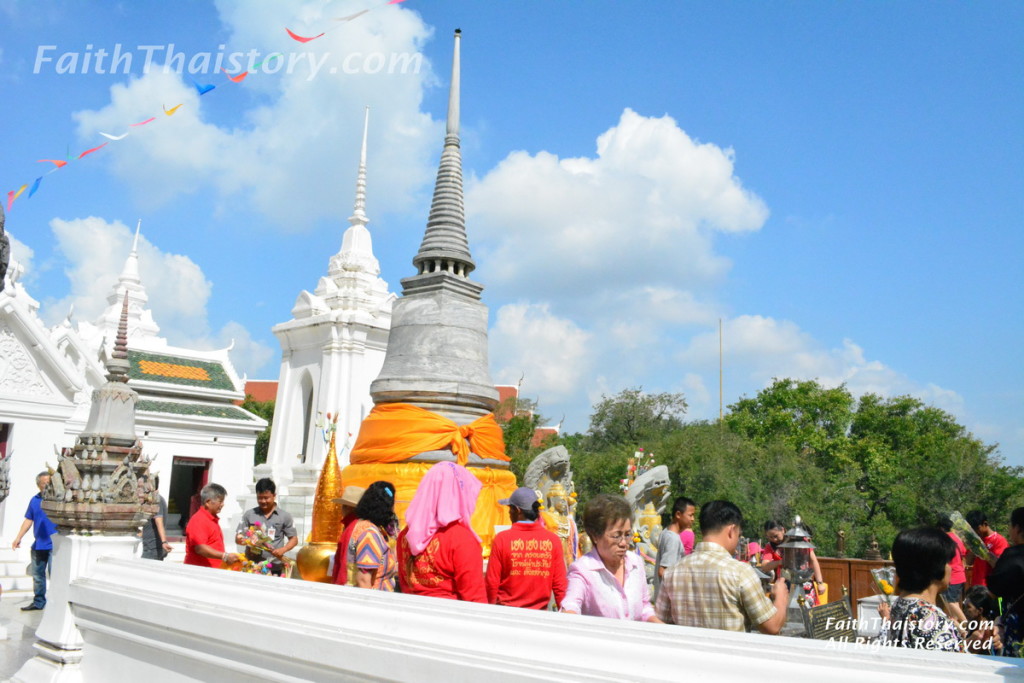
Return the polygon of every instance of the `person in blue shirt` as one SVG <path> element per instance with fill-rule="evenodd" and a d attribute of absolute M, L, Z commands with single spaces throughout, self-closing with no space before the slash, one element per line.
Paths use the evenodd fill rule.
<path fill-rule="evenodd" d="M 32 528 L 35 539 L 31 551 L 31 562 L 34 587 L 34 598 L 32 603 L 21 608 L 24 611 L 43 610 L 46 603 L 46 575 L 48 571 L 53 547 L 51 537 L 56 531 L 56 527 L 48 517 L 42 507 L 42 492 L 50 481 L 50 473 L 43 471 L 36 476 L 36 484 L 40 492 L 30 500 L 23 523 L 12 544 L 13 549 L 19 548 L 22 537 Z"/>

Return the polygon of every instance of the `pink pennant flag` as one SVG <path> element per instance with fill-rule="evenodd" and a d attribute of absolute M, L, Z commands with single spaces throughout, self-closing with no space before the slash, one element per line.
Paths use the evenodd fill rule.
<path fill-rule="evenodd" d="M 133 127 L 145 125 L 155 120 L 155 117 L 152 117 L 140 122 L 129 125 Z"/>
<path fill-rule="evenodd" d="M 14 202 L 24 191 L 27 187 L 27 184 L 22 186 L 16 191 L 9 191 L 8 194 L 7 211 L 9 212 Z"/>
<path fill-rule="evenodd" d="M 300 36 L 291 31 L 290 29 L 286 28 L 286 31 L 290 37 L 299 42 L 303 43 L 307 43 L 325 35 L 323 32 L 315 36 L 310 37 L 306 37 Z"/>
<path fill-rule="evenodd" d="M 99 146 L 89 149 L 81 153 L 78 157 L 79 160 L 87 155 L 99 150 L 110 143 L 104 143 Z"/>

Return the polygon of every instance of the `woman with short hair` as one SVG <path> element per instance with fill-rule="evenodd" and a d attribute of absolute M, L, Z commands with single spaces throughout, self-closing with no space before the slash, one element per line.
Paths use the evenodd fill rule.
<path fill-rule="evenodd" d="M 632 528 L 632 510 L 628 502 L 620 496 L 600 494 L 589 501 L 583 515 L 584 528 L 594 548 L 571 564 L 568 571 L 568 587 L 561 606 L 563 612 L 631 620 L 661 623 L 655 614 L 650 601 L 643 561 L 631 548 L 634 534 Z"/>
<path fill-rule="evenodd" d="M 956 552 L 956 545 L 943 531 L 934 527 L 921 527 L 902 531 L 897 535 L 892 548 L 892 556 L 896 571 L 898 596 L 892 605 L 888 619 L 884 624 L 878 639 L 882 645 L 954 652 L 965 652 L 964 641 L 955 623 L 936 606 L 938 595 L 948 587 L 951 573 L 951 562 Z"/>

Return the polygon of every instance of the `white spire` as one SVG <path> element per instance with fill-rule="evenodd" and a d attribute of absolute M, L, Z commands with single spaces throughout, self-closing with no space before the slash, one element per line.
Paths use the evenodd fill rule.
<path fill-rule="evenodd" d="M 153 319 L 151 311 L 147 310 L 148 296 L 141 281 L 138 257 L 138 248 L 141 229 L 141 220 L 139 218 L 134 236 L 131 249 L 120 275 L 107 298 L 108 307 L 96 322 L 104 337 L 112 341 L 117 331 L 123 305 L 126 298 L 128 302 L 128 337 L 132 339 L 139 337 L 155 337 L 160 329 Z"/>
<path fill-rule="evenodd" d="M 359 166 L 358 171 L 357 178 L 355 199 L 353 215 L 348 219 L 351 225 L 359 224 L 364 226 L 369 222 L 365 212 L 366 198 L 366 159 L 369 108 L 368 104 L 365 109 L 364 120 L 364 126 Z"/>
<path fill-rule="evenodd" d="M 371 235 L 367 227 L 369 220 L 365 212 L 367 180 L 367 147 L 369 108 L 367 105 L 364 115 L 364 126 L 357 178 L 353 215 L 348 218 L 350 225 L 345 231 L 340 251 L 330 258 L 328 276 L 321 279 L 314 293 L 328 309 L 357 309 L 364 306 L 374 311 L 388 295 L 386 283 L 379 278 L 380 266 L 373 253 Z"/>
<path fill-rule="evenodd" d="M 141 281 L 139 273 L 138 260 L 138 243 L 141 226 L 141 219 L 139 219 L 135 233 L 131 251 L 124 265 L 119 281 L 121 284 L 130 283 L 140 285 Z"/>

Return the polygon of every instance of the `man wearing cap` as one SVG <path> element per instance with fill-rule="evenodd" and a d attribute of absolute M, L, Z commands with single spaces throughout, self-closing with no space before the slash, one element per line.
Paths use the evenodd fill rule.
<path fill-rule="evenodd" d="M 357 519 L 355 511 L 365 491 L 365 488 L 356 486 L 345 486 L 342 497 L 331 500 L 340 505 L 342 517 L 341 524 L 341 531 L 331 570 L 333 583 L 344 585 L 349 581 L 345 568 L 346 568 L 347 547 Z"/>
<path fill-rule="evenodd" d="M 498 533 L 493 540 L 485 580 L 488 603 L 543 610 L 548 607 L 553 593 L 556 607 L 560 605 L 567 588 L 566 571 L 560 539 L 538 522 L 540 503 L 535 490 L 521 486 L 507 499 L 498 501 L 503 505 L 509 505 L 512 528 Z"/>

